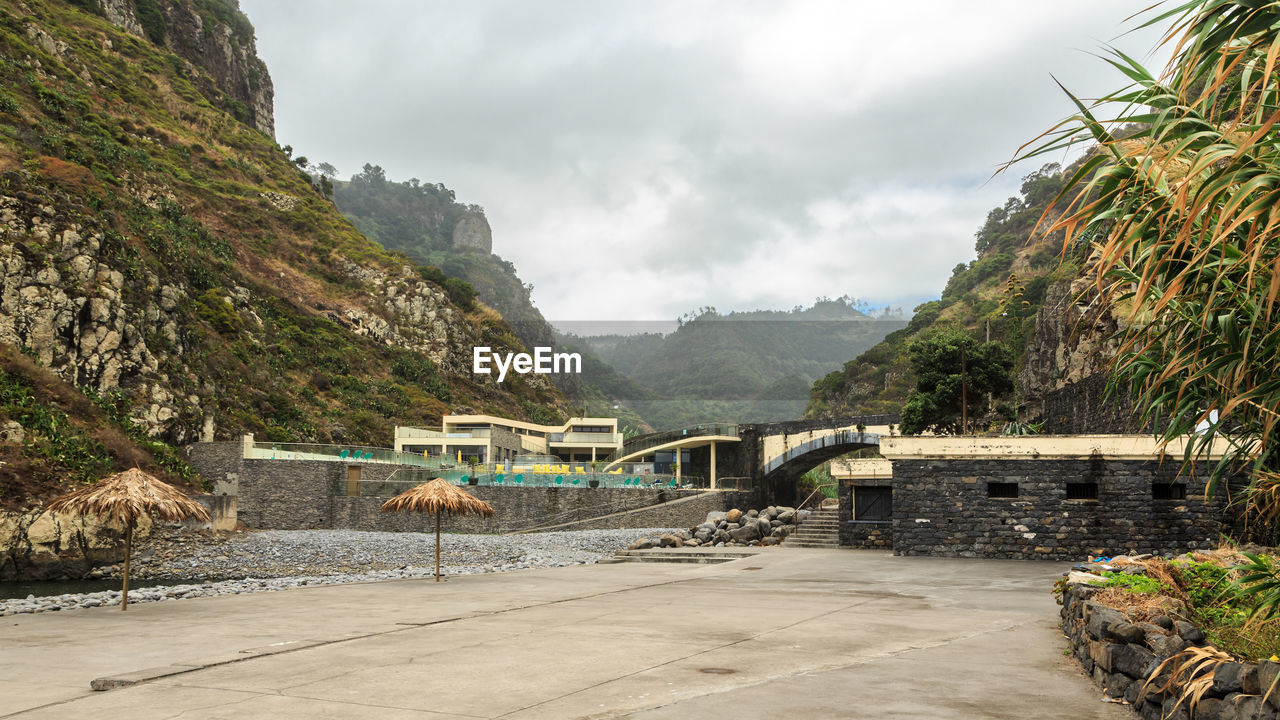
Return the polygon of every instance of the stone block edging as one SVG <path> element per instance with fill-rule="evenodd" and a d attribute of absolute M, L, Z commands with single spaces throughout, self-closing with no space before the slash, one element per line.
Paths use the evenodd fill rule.
<path fill-rule="evenodd" d="M 1178 703 L 1184 686 L 1177 684 L 1163 691 L 1173 664 L 1160 667 L 1166 659 L 1188 647 L 1206 645 L 1204 632 L 1190 623 L 1161 616 L 1149 622 L 1130 622 L 1125 614 L 1091 600 L 1102 589 L 1075 582 L 1066 586 L 1062 598 L 1062 630 L 1070 641 L 1072 653 L 1107 697 L 1127 702 L 1134 713 L 1145 720 L 1280 720 L 1280 683 L 1264 702 L 1263 697 L 1280 670 L 1280 662 L 1225 662 L 1214 667 L 1212 686 L 1203 694 L 1193 714 L 1187 702 Z M 1158 669 L 1161 674 L 1152 681 L 1152 676 Z"/>

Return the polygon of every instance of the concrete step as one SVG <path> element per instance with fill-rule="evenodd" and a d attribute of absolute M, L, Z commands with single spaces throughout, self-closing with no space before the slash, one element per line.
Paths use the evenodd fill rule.
<path fill-rule="evenodd" d="M 753 556 L 761 550 L 754 548 L 659 548 L 644 550 L 621 550 L 609 561 L 616 562 L 655 562 L 707 564 L 728 562 Z"/>
<path fill-rule="evenodd" d="M 780 547 L 803 548 L 838 549 L 842 547 L 838 542 L 823 542 L 801 541 L 796 541 L 789 537 L 786 542 L 782 543 Z"/>

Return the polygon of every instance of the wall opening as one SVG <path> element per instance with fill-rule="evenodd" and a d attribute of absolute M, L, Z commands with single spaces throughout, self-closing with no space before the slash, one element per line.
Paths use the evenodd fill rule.
<path fill-rule="evenodd" d="M 992 498 L 1017 498 L 1019 494 L 1018 482 L 987 482 L 987 497 Z"/>
<path fill-rule="evenodd" d="M 1187 487 L 1185 483 L 1161 483 L 1157 482 L 1152 484 L 1152 499 L 1159 500 L 1181 500 L 1186 499 L 1186 491 Z"/>
<path fill-rule="evenodd" d="M 854 498 L 854 521 L 861 522 L 888 522 L 892 520 L 892 486 L 860 486 L 852 489 Z"/>
<path fill-rule="evenodd" d="M 1066 498 L 1069 500 L 1096 500 L 1099 496 L 1099 490 L 1098 483 L 1094 482 L 1070 482 L 1066 484 Z"/>
<path fill-rule="evenodd" d="M 347 496 L 354 497 L 360 496 L 360 485 L 362 473 L 362 468 L 359 466 L 349 466 L 347 469 L 347 477 L 346 492 Z"/>

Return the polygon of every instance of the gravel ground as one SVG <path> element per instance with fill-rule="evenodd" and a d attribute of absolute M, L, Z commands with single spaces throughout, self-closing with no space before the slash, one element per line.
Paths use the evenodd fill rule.
<path fill-rule="evenodd" d="M 209 582 L 130 590 L 130 603 L 278 590 L 298 586 L 433 577 L 435 534 L 370 532 L 343 530 L 229 532 L 225 533 L 195 533 L 175 532 L 159 534 L 139 546 L 134 565 L 134 577 L 166 579 L 210 578 Z M 569 531 L 506 536 L 449 534 L 441 535 L 441 573 L 445 576 L 588 564 L 615 553 L 637 539 L 664 533 L 670 529 L 652 528 L 645 529 Z M 120 604 L 119 590 L 0 601 L 0 616 Z M 93 577 L 119 577 L 119 565 L 95 570 Z"/>

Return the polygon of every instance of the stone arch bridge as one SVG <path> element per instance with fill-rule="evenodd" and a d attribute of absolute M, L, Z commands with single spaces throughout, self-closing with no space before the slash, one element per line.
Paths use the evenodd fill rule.
<path fill-rule="evenodd" d="M 605 471 L 623 463 L 651 460 L 657 452 L 689 450 L 689 461 L 679 468 L 683 475 L 705 478 L 711 488 L 717 487 L 721 478 L 748 477 L 757 480 L 775 502 L 786 504 L 804 498 L 796 498 L 796 482 L 803 474 L 826 461 L 855 450 L 879 447 L 880 437 L 894 434 L 899 419 L 897 415 L 874 415 L 750 424 L 710 424 L 634 437 L 603 467 Z"/>

